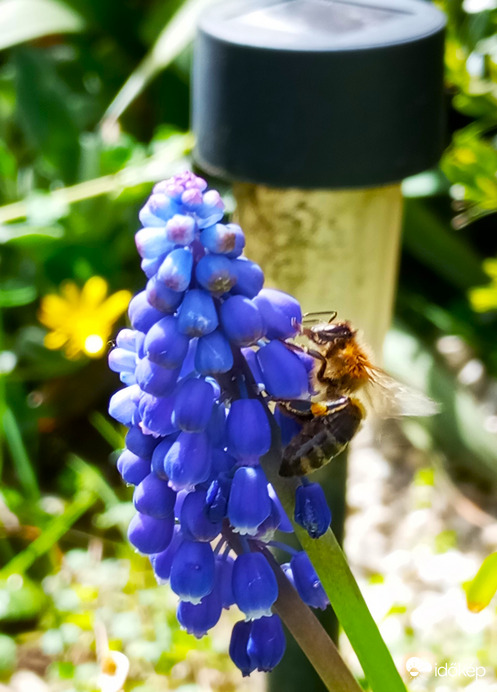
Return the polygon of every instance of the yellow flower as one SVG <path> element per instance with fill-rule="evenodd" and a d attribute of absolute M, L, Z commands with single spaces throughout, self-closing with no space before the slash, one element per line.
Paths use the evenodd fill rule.
<path fill-rule="evenodd" d="M 126 310 L 132 294 L 125 289 L 108 296 L 108 284 L 104 278 L 96 276 L 89 279 L 81 290 L 73 281 L 66 281 L 61 285 L 60 294 L 48 294 L 42 298 L 38 317 L 41 323 L 51 330 L 46 334 L 44 342 L 47 348 L 55 350 L 63 348 L 68 359 L 76 359 L 83 353 L 92 358 L 101 357 L 104 353 L 115 322 Z"/>

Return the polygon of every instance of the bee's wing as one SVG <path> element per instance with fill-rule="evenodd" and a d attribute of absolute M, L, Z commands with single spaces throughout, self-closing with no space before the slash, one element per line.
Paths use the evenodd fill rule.
<path fill-rule="evenodd" d="M 367 403 L 374 415 L 383 418 L 394 418 L 402 416 L 414 416 L 418 417 L 435 415 L 440 413 L 441 408 L 439 404 L 422 393 L 399 382 L 379 368 L 373 367 L 370 372 L 370 381 L 364 389 L 364 395 Z"/>

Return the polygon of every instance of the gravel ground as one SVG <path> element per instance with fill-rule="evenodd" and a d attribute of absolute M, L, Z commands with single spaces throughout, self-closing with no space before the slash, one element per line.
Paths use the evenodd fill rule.
<path fill-rule="evenodd" d="M 369 429 L 362 431 L 349 455 L 348 516 L 346 526 L 345 550 L 368 605 L 395 660 L 411 690 L 446 692 L 454 690 L 497 692 L 497 617 L 494 603 L 477 615 L 467 609 L 463 583 L 472 578 L 485 556 L 497 549 L 497 522 L 490 513 L 491 507 L 484 511 L 474 499 L 479 499 L 472 488 L 461 490 L 450 479 L 444 468 L 443 461 L 434 454 L 420 451 L 412 446 L 402 430 L 419 435 L 414 423 L 403 428 L 390 421 L 377 436 Z M 344 636 L 341 642 L 342 651 L 353 667 L 358 665 Z M 466 490 L 476 496 L 469 500 Z"/>

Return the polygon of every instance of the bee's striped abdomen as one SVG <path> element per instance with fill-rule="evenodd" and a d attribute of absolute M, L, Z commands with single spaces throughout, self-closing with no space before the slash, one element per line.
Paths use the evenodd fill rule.
<path fill-rule="evenodd" d="M 327 402 L 325 414 L 317 416 L 305 422 L 300 433 L 293 438 L 283 451 L 280 475 L 284 476 L 305 475 L 327 464 L 345 448 L 357 431 L 363 416 L 363 410 L 359 403 L 346 397 L 342 398 L 334 402 Z"/>

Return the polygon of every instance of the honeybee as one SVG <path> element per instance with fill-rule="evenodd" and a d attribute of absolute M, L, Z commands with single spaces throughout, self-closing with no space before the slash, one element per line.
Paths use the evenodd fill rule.
<path fill-rule="evenodd" d="M 303 350 L 315 359 L 315 366 L 312 373 L 314 394 L 310 402 L 279 402 L 280 409 L 303 424 L 301 430 L 283 450 L 280 476 L 305 475 L 323 466 L 345 449 L 358 430 L 366 414 L 366 409 L 359 399 L 352 395 L 359 391 L 377 416 L 392 417 L 403 415 L 432 415 L 438 412 L 437 404 L 423 395 L 413 391 L 397 382 L 381 369 L 372 363 L 366 349 L 358 341 L 357 332 L 348 321 L 334 322 L 337 314 L 333 313 L 328 323 L 321 322 L 311 327 L 299 325 L 300 334 L 306 338 L 309 345 L 302 346 L 289 342 L 284 342 L 293 350 Z"/>

